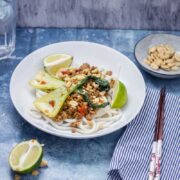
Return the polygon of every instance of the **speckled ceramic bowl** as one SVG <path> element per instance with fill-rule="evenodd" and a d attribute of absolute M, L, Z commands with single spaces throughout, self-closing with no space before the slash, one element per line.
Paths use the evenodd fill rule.
<path fill-rule="evenodd" d="M 158 44 L 168 44 L 175 48 L 175 50 L 180 52 L 180 37 L 175 35 L 167 34 L 152 34 L 147 36 L 138 42 L 135 47 L 135 56 L 137 61 L 142 68 L 143 69 L 147 72 L 154 76 L 161 78 L 180 78 L 180 68 L 176 71 L 165 71 L 160 69 L 158 70 L 154 70 L 146 64 L 145 65 L 144 60 L 147 55 L 148 48 Z"/>

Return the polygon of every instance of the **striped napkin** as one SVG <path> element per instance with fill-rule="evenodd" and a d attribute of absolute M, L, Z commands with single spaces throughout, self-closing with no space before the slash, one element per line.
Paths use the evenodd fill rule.
<path fill-rule="evenodd" d="M 110 168 L 108 174 L 108 180 L 147 180 L 151 155 L 152 148 L 152 144 L 154 136 L 155 123 L 159 97 L 159 91 L 152 89 L 148 88 L 146 98 L 143 107 L 140 112 L 137 116 L 127 127 L 123 135 L 120 139 L 117 144 L 111 161 Z M 167 93 L 166 97 L 165 106 L 165 112 L 163 142 L 162 152 L 161 171 L 161 180 L 179 180 L 179 168 L 180 170 L 179 161 L 179 157 L 180 131 L 179 127 L 180 117 L 180 97 L 175 96 Z"/>

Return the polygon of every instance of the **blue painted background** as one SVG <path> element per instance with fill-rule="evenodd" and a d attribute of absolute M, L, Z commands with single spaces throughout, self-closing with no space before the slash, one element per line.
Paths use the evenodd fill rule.
<path fill-rule="evenodd" d="M 40 175 L 36 177 L 32 177 L 30 174 L 22 177 L 23 180 L 47 180 L 105 180 L 107 176 L 108 167 L 116 144 L 121 135 L 124 130 L 124 128 L 114 133 L 98 138 L 87 140 L 73 140 L 56 137 L 45 133 L 35 128 L 26 122 L 16 111 L 11 101 L 9 93 L 9 83 L 13 71 L 19 62 L 28 54 L 34 50 L 51 43 L 72 40 L 82 40 L 100 43 L 114 48 L 128 56 L 136 64 L 134 57 L 134 47 L 137 42 L 138 41 L 145 36 L 152 33 L 157 33 L 160 31 L 150 31 L 116 30 L 70 29 L 40 29 L 23 28 L 17 29 L 17 38 L 16 49 L 11 59 L 0 61 L 0 179 L 5 180 L 12 180 L 14 175 L 11 171 L 8 164 L 8 158 L 10 150 L 14 144 L 28 139 L 37 138 L 40 142 L 45 144 L 44 151 L 44 157 L 49 163 L 49 167 L 40 170 Z M 168 80 L 162 80 L 154 77 L 142 71 L 147 86 L 159 89 L 161 85 L 166 85 L 168 92 L 178 95 L 180 95 L 180 79 Z M 167 32 L 173 34 L 180 35 L 180 32 Z"/>

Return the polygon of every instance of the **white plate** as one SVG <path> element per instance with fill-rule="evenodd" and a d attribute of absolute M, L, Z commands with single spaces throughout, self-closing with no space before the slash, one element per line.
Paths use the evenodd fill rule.
<path fill-rule="evenodd" d="M 121 128 L 126 125 L 137 115 L 141 108 L 143 104 L 145 97 L 145 85 L 144 80 L 140 72 L 134 64 L 125 56 L 119 52 L 115 50 L 105 46 L 99 44 L 87 42 L 75 42 L 71 41 L 69 42 L 65 42 L 53 44 L 46 46 L 35 51 L 30 54 L 23 59 L 16 68 L 11 78 L 10 87 L 10 93 L 12 101 L 15 107 L 21 116 L 28 122 L 39 129 L 48 133 L 58 136 L 69 138 L 77 138 L 79 139 L 92 138 L 108 134 L 113 132 Z M 114 74 L 117 74 L 119 65 L 121 66 L 120 75 L 120 80 L 126 85 L 128 93 L 128 102 L 123 109 L 123 115 L 121 119 L 109 127 L 98 132 L 93 134 L 87 135 L 83 135 L 70 132 L 66 132 L 58 130 L 47 124 L 43 122 L 43 120 L 36 119 L 30 116 L 27 111 L 32 105 L 33 100 L 35 99 L 34 92 L 28 85 L 28 81 L 34 78 L 34 77 L 39 70 L 43 68 L 43 64 L 42 59 L 47 56 L 55 53 L 62 53 L 69 54 L 74 56 L 74 61 L 78 64 L 85 62 L 89 63 L 89 64 L 108 69 L 113 71 Z"/>

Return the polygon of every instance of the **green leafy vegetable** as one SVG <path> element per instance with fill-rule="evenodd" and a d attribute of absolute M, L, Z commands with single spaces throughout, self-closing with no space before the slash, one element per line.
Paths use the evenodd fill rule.
<path fill-rule="evenodd" d="M 92 80 L 97 84 L 99 85 L 99 90 L 102 91 L 107 91 L 105 92 L 109 91 L 110 87 L 108 81 L 104 79 L 98 78 L 100 77 L 92 76 L 88 76 L 84 78 L 77 86 L 75 90 L 77 90 L 77 92 L 83 96 L 84 100 L 88 103 L 90 107 L 95 108 L 103 108 L 109 104 L 109 102 L 106 102 L 102 104 L 96 104 L 91 101 L 89 97 L 88 93 L 82 90 L 82 86 L 90 80 Z"/>
<path fill-rule="evenodd" d="M 80 83 L 78 83 L 76 89 L 83 88 L 81 87 L 89 81 L 89 80 L 93 80 L 95 83 L 99 85 L 99 90 L 102 91 L 107 91 L 105 92 L 109 91 L 110 88 L 109 83 L 107 80 L 99 78 L 99 77 L 94 76 L 90 75 L 91 76 L 86 76 L 83 80 L 82 79 Z"/>
<path fill-rule="evenodd" d="M 86 101 L 90 107 L 95 108 L 102 108 L 106 107 L 109 103 L 110 102 L 101 103 L 103 104 L 96 104 L 91 101 L 89 97 L 88 93 L 85 92 L 81 90 L 78 90 L 78 93 L 82 95 L 84 99 L 84 101 Z"/>
<path fill-rule="evenodd" d="M 89 79 L 92 79 L 95 83 L 99 85 L 99 90 L 102 91 L 107 91 L 105 92 L 109 91 L 110 88 L 109 83 L 107 80 L 99 78 L 95 76 L 89 76 Z"/>

